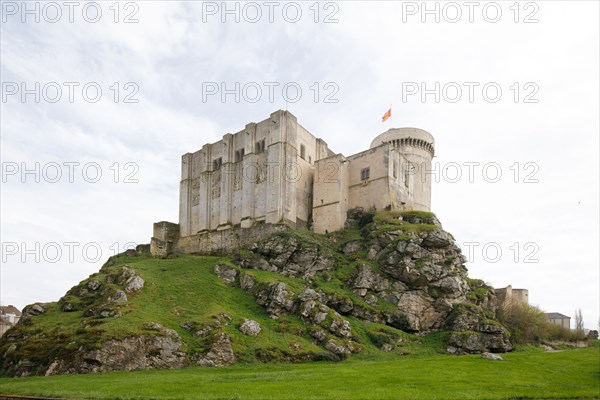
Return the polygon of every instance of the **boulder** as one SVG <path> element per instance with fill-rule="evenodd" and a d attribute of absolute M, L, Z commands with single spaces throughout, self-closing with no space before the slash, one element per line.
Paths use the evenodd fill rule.
<path fill-rule="evenodd" d="M 240 276 L 240 286 L 243 290 L 247 291 L 251 290 L 254 286 L 256 282 L 255 278 L 248 274 L 244 273 L 243 272 Z"/>
<path fill-rule="evenodd" d="M 370 290 L 376 280 L 375 275 L 372 270 L 368 265 L 358 265 L 355 275 L 350 284 L 354 292 L 360 296 L 365 296 L 369 288 Z"/>
<path fill-rule="evenodd" d="M 444 231 L 436 230 L 431 232 L 424 238 L 423 242 L 423 246 L 427 248 L 445 248 L 449 246 L 454 241 L 450 234 Z"/>
<path fill-rule="evenodd" d="M 443 322 L 445 315 L 440 315 L 435 308 L 435 300 L 424 291 L 409 291 L 401 294 L 398 304 L 398 315 L 403 316 L 406 320 L 406 326 L 404 329 L 417 332 L 417 331 L 434 329 L 440 326 Z"/>
<path fill-rule="evenodd" d="M 293 297 L 293 292 L 287 289 L 285 283 L 281 282 L 275 282 L 268 285 L 267 287 L 260 290 L 255 294 L 257 303 L 260 305 L 265 307 L 272 318 L 276 320 L 280 316 L 285 313 L 293 312 L 296 307 Z"/>
<path fill-rule="evenodd" d="M 246 335 L 251 336 L 256 336 L 260 334 L 261 330 L 260 324 L 257 322 L 253 320 L 244 319 L 239 329 L 240 331 Z"/>
<path fill-rule="evenodd" d="M 491 360 L 501 361 L 503 360 L 502 356 L 495 354 L 487 352 L 485 352 L 481 354 L 481 358 Z"/>
<path fill-rule="evenodd" d="M 144 280 L 139 276 L 135 270 L 128 266 L 123 266 L 121 272 L 118 278 L 118 283 L 123 286 L 126 292 L 134 292 L 140 290 L 144 285 Z"/>
<path fill-rule="evenodd" d="M 343 247 L 342 252 L 347 255 L 362 250 L 363 246 L 361 242 L 362 241 L 351 241 L 353 242 L 349 242 Z"/>
<path fill-rule="evenodd" d="M 35 303 L 25 307 L 22 312 L 21 319 L 20 317 L 20 322 L 24 321 L 33 316 L 41 315 L 42 314 L 46 312 L 47 303 Z"/>
<path fill-rule="evenodd" d="M 144 279 L 137 275 L 127 281 L 124 285 L 125 291 L 129 293 L 131 293 L 136 292 L 140 290 L 144 287 L 145 283 Z"/>
<path fill-rule="evenodd" d="M 230 336 L 223 332 L 219 332 L 214 337 L 209 351 L 205 354 L 198 355 L 193 359 L 194 364 L 201 366 L 225 366 L 230 365 L 236 362 L 235 354 L 231 345 L 231 340 Z"/>
<path fill-rule="evenodd" d="M 381 251 L 381 247 L 377 245 L 373 246 L 371 246 L 368 251 L 366 258 L 371 261 L 376 260 L 378 257 L 379 252 Z"/>
<path fill-rule="evenodd" d="M 120 304 L 118 303 L 126 303 L 128 300 L 127 296 L 125 292 L 121 290 L 117 290 L 115 293 L 108 298 L 109 302 Z"/>
<path fill-rule="evenodd" d="M 89 280 L 86 286 L 89 291 L 94 291 L 98 290 L 101 286 L 102 285 L 100 281 L 96 279 L 93 279 Z"/>
<path fill-rule="evenodd" d="M 312 289 L 309 288 L 307 289 L 301 293 L 300 293 L 298 297 L 300 301 L 317 300 L 321 300 L 321 296 L 319 293 Z"/>
<path fill-rule="evenodd" d="M 214 271 L 217 276 L 225 283 L 229 285 L 234 284 L 238 273 L 237 269 L 234 268 L 227 265 L 222 264 L 218 264 L 214 266 Z"/>
<path fill-rule="evenodd" d="M 513 347 L 509 340 L 505 335 L 499 334 L 487 334 L 476 332 L 451 332 L 447 338 L 448 347 L 447 351 L 452 354 L 468 354 L 490 352 L 494 352 L 494 353 L 511 351 Z"/>
<path fill-rule="evenodd" d="M 326 342 L 324 346 L 325 348 L 333 353 L 340 355 L 346 356 L 350 354 L 351 352 L 348 348 L 344 346 L 339 344 L 335 341 L 331 339 L 330 340 Z"/>

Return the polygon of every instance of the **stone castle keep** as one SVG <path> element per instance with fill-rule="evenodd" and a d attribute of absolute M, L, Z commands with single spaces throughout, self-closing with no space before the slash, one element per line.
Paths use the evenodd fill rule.
<path fill-rule="evenodd" d="M 434 139 L 427 131 L 414 128 L 390 129 L 374 138 L 368 150 L 349 156 L 334 153 L 323 140 L 314 136 L 298 123 L 297 118 L 288 111 L 278 110 L 261 122 L 247 124 L 244 129 L 234 134 L 228 133 L 218 142 L 203 145 L 199 151 L 182 155 L 179 212 L 179 225 L 163 222 L 155 224 L 152 243 L 153 253 L 161 253 L 170 247 L 183 252 L 212 252 L 244 245 L 245 241 L 255 240 L 264 234 L 282 227 L 309 228 L 318 233 L 325 233 L 343 228 L 348 210 L 359 206 L 367 210 L 401 209 L 429 211 L 431 202 L 431 181 L 426 171 L 431 169 L 431 162 L 434 155 Z"/>

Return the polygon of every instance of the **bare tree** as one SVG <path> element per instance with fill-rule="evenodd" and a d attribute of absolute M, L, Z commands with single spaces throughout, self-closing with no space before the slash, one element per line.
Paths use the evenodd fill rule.
<path fill-rule="evenodd" d="M 575 323 L 575 330 L 578 331 L 583 332 L 584 328 L 584 323 L 581 309 L 579 309 L 575 311 L 575 317 L 574 315 Z"/>

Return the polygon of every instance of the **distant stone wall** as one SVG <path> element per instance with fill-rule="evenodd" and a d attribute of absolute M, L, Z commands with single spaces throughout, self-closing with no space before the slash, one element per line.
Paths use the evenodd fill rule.
<path fill-rule="evenodd" d="M 521 303 L 529 304 L 528 291 L 527 289 L 513 289 L 512 291 L 513 297 L 513 301 Z"/>
<path fill-rule="evenodd" d="M 165 221 L 161 221 L 153 224 L 153 237 L 151 238 L 150 249 L 150 253 L 155 257 L 167 257 L 173 253 L 174 246 L 179 237 L 180 229 L 178 224 Z"/>
<path fill-rule="evenodd" d="M 548 318 L 548 321 L 552 324 L 560 326 L 566 329 L 570 329 L 570 317 L 564 316 L 565 317 L 557 318 Z"/>
<path fill-rule="evenodd" d="M 289 230 L 288 226 L 281 224 L 265 224 L 255 225 L 249 228 L 233 227 L 235 228 L 219 231 L 210 231 L 180 238 L 175 244 L 174 249 L 174 253 L 186 253 L 208 255 L 230 254 L 241 249 L 247 248 L 256 242 L 272 234 Z"/>
<path fill-rule="evenodd" d="M 509 305 L 517 303 L 521 303 L 528 304 L 529 302 L 528 293 L 528 289 L 515 289 L 510 285 L 505 288 L 501 288 L 495 289 L 495 293 L 497 298 L 498 305 L 502 306 Z"/>

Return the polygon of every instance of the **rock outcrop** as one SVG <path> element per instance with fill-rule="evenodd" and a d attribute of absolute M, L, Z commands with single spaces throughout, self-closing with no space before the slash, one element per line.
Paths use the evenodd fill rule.
<path fill-rule="evenodd" d="M 182 344 L 180 336 L 173 330 L 164 328 L 161 324 L 156 324 L 152 327 L 158 332 L 155 333 L 131 337 L 120 340 L 109 340 L 103 343 L 99 349 L 89 351 L 79 350 L 74 354 L 74 360 L 68 363 L 64 360 L 55 360 L 45 375 L 69 373 L 84 373 L 103 372 L 117 370 L 133 370 L 163 368 L 180 368 L 187 365 L 185 353 L 180 351 Z"/>
<path fill-rule="evenodd" d="M 113 257 L 101 270 L 71 289 L 56 303 L 36 303 L 25 308 L 20 322 L 0 340 L 0 367 L 3 374 L 9 376 L 45 375 L 159 368 L 178 368 L 192 365 L 218 367 L 238 362 L 284 360 L 297 362 L 318 359 L 339 360 L 364 350 L 366 346 L 400 354 L 405 340 L 420 341 L 421 336 L 437 331 L 446 331 L 446 351 L 453 354 L 506 352 L 513 349 L 508 332 L 497 320 L 495 291 L 482 281 L 468 278 L 465 259 L 451 234 L 445 231 L 432 213 L 388 211 L 374 214 L 358 210 L 351 214 L 347 225 L 353 229 L 324 235 L 289 230 L 271 235 L 230 257 L 216 258 L 206 268 L 203 280 L 197 280 L 184 291 L 171 291 L 163 297 L 163 279 L 175 288 L 189 277 L 169 278 L 174 260 L 155 260 L 165 266 L 152 280 L 143 274 L 158 264 L 149 264 L 140 269 Z M 37 324 L 55 313 L 69 313 L 70 320 L 76 320 L 69 335 L 48 323 Z M 208 288 L 201 285 L 211 285 L 208 290 L 215 293 L 214 303 L 193 305 L 194 296 Z M 220 302 L 226 293 L 235 293 L 236 299 L 250 303 L 239 309 Z M 276 345 L 264 344 L 265 336 L 282 334 Z M 153 305 L 142 302 L 147 290 L 154 292 Z M 156 319 L 147 311 L 161 309 L 166 319 Z M 122 333 L 115 321 L 136 325 Z M 147 257 L 147 252 L 135 251 L 125 257 Z M 184 304 L 172 304 L 175 298 L 181 299 Z M 189 307 L 197 309 L 190 318 Z M 140 315 L 151 320 L 140 322 Z"/>
<path fill-rule="evenodd" d="M 335 267 L 335 259 L 329 257 L 321 251 L 318 245 L 309 241 L 303 241 L 299 236 L 284 234 L 276 234 L 258 244 L 253 245 L 250 250 L 258 256 L 252 259 L 248 259 L 242 258 L 238 259 L 238 265 L 243 268 L 258 269 L 279 273 L 285 276 L 300 277 L 310 280 L 319 272 L 330 271 Z"/>
<path fill-rule="evenodd" d="M 243 333 L 249 336 L 256 336 L 260 334 L 261 330 L 260 324 L 257 321 L 244 319 L 239 329 Z"/>
<path fill-rule="evenodd" d="M 345 282 L 345 288 L 358 296 L 361 301 L 354 301 L 344 295 L 309 289 L 301 293 L 292 293 L 282 281 L 256 288 L 252 276 L 241 273 L 240 287 L 255 295 L 258 304 L 264 306 L 274 320 L 284 313 L 295 313 L 312 326 L 318 326 L 327 318 L 331 309 L 335 313 L 331 319 L 348 315 L 370 322 L 383 323 L 408 332 L 425 333 L 443 328 L 454 333 L 449 336 L 448 352 L 458 354 L 489 351 L 497 352 L 510 351 L 512 347 L 507 330 L 495 321 L 495 295 L 493 289 L 482 282 L 467 278 L 466 260 L 451 234 L 442 230 L 440 223 L 433 214 L 416 212 L 387 212 L 368 219 L 365 214 L 355 215 L 352 224 L 358 224 L 358 220 L 372 221 L 362 228 L 363 240 L 353 240 L 338 246 L 339 252 L 349 259 L 359 258 Z M 336 256 L 316 244 L 289 233 L 279 233 L 251 247 L 252 255 L 240 256 L 234 261 L 240 269 L 258 269 L 278 273 L 284 276 L 302 277 L 309 286 L 314 283 L 316 277 L 325 275 L 336 268 Z M 328 329 L 322 331 L 342 339 L 353 337 Z M 395 305 L 395 311 L 376 306 L 382 303 Z M 326 340 L 321 332 L 316 329 L 319 342 Z M 360 251 L 365 252 L 366 260 L 360 261 Z"/>

